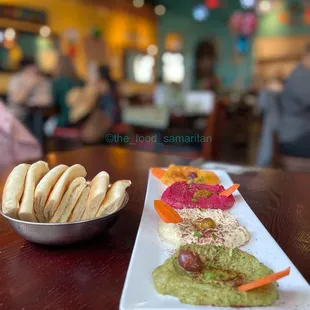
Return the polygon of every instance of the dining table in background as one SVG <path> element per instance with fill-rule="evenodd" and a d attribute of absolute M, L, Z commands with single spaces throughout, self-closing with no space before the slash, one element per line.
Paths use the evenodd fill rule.
<path fill-rule="evenodd" d="M 128 190 L 130 200 L 114 227 L 105 235 L 89 242 L 63 247 L 48 247 L 31 243 L 23 239 L 14 232 L 4 218 L 0 217 L 0 309 L 28 309 L 32 310 L 55 309 L 118 309 L 121 295 L 144 204 L 148 175 L 150 167 L 165 167 L 171 163 L 187 165 L 188 161 L 180 157 L 164 155 L 118 148 L 98 146 L 71 151 L 47 154 L 46 159 L 51 167 L 60 164 L 72 165 L 78 163 L 84 165 L 88 173 L 88 178 L 92 179 L 99 171 L 104 170 L 109 172 L 112 182 L 121 179 L 131 179 L 132 185 Z M 309 195 L 310 174 L 302 173 L 291 173 L 267 169 L 260 172 L 253 172 L 240 175 L 230 175 L 234 182 L 240 183 L 240 192 L 260 220 L 309 283 L 310 277 L 309 261 L 310 257 L 310 218 Z M 1 171 L 0 191 L 2 192 L 5 180 L 12 167 L 8 167 L 5 171 Z M 255 231 L 251 237 L 255 238 Z"/>

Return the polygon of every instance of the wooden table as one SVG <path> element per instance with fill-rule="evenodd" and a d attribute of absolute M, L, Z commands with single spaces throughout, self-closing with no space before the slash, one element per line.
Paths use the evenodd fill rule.
<path fill-rule="evenodd" d="M 88 177 L 92 178 L 99 170 L 106 170 L 110 173 L 112 181 L 125 178 L 131 179 L 133 183 L 129 189 L 130 201 L 120 219 L 108 234 L 89 243 L 61 248 L 49 248 L 29 243 L 14 233 L 4 219 L 0 217 L 0 309 L 75 309 L 118 309 L 121 294 L 142 211 L 147 182 L 148 168 L 152 166 L 166 166 L 172 162 L 179 164 L 186 163 L 182 158 L 160 155 L 117 148 L 98 147 L 66 152 L 50 154 L 47 159 L 51 167 L 61 163 L 69 165 L 79 163 L 85 166 L 88 172 Z M 234 181 L 241 183 L 241 192 L 256 214 L 307 280 L 310 281 L 310 217 L 309 192 L 310 174 L 288 173 L 271 170 L 266 170 L 258 174 L 231 175 Z M 8 172 L 2 172 L 1 191 Z"/>

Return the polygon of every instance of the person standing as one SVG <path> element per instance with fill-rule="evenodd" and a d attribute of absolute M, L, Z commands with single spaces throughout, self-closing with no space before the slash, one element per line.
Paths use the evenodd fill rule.
<path fill-rule="evenodd" d="M 309 84 L 310 78 L 310 42 L 306 47 L 304 55 L 301 62 L 297 66 L 286 81 L 281 99 L 281 113 L 278 132 L 279 140 L 279 150 L 282 155 L 298 157 L 310 158 L 310 88 Z"/>

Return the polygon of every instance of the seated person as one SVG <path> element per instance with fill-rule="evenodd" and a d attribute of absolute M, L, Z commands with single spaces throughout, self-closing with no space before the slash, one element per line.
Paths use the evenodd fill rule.
<path fill-rule="evenodd" d="M 112 123 L 116 123 L 120 122 L 121 118 L 120 113 L 119 96 L 117 87 L 117 83 L 111 78 L 109 68 L 106 66 L 101 66 L 99 69 L 99 78 L 97 83 L 99 92 L 100 92 L 99 99 L 99 104 L 100 108 L 107 116 L 112 122 Z"/>
<path fill-rule="evenodd" d="M 79 78 L 76 72 L 73 64 L 71 59 L 67 56 L 60 56 L 52 85 L 53 96 L 54 104 L 59 108 L 60 112 L 58 119 L 58 127 L 68 127 L 72 126 L 69 120 L 69 107 L 67 104 L 67 96 L 70 90 L 76 87 L 80 87 L 84 84 Z"/>
<path fill-rule="evenodd" d="M 111 129 L 113 125 L 119 123 L 121 119 L 118 93 L 116 83 L 111 79 L 108 67 L 103 66 L 98 69 L 98 77 L 94 79 L 89 78 L 87 84 L 82 87 L 77 85 L 66 89 L 68 91 L 61 93 L 66 94 L 62 100 L 64 106 L 63 113 L 57 126 L 68 127 L 74 127 L 78 130 L 80 139 L 85 143 L 97 143 L 101 141 L 105 133 Z"/>
<path fill-rule="evenodd" d="M 10 111 L 29 129 L 33 132 L 32 114 L 29 108 L 32 107 L 40 107 L 48 105 L 52 103 L 51 86 L 49 82 L 42 73 L 40 73 L 33 59 L 29 58 L 23 58 L 20 64 L 20 70 L 12 76 L 9 82 L 8 93 L 8 102 Z"/>

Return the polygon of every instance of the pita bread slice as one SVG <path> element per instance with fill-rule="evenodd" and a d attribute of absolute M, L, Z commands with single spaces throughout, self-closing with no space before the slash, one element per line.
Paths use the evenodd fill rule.
<path fill-rule="evenodd" d="M 82 217 L 83 220 L 89 219 L 95 217 L 106 195 L 106 193 L 108 189 L 110 178 L 109 179 L 109 174 L 106 172 L 102 171 L 91 181 L 90 186 L 90 194 L 87 201 L 86 208 L 86 209 Z"/>
<path fill-rule="evenodd" d="M 73 222 L 80 221 L 85 210 L 88 197 L 89 197 L 90 192 L 90 188 L 88 187 L 86 187 L 83 191 L 72 212 L 70 217 L 68 221 L 71 222 Z"/>
<path fill-rule="evenodd" d="M 34 209 L 36 216 L 40 223 L 41 222 L 47 222 L 47 221 L 44 216 L 44 208 L 49 195 L 51 192 L 53 188 L 61 176 L 68 168 L 68 166 L 64 165 L 59 165 L 50 170 L 41 180 L 37 186 L 35 190 L 34 201 Z"/>
<path fill-rule="evenodd" d="M 27 173 L 23 195 L 19 211 L 18 213 L 21 220 L 33 222 L 37 222 L 37 219 L 35 215 L 34 208 L 34 197 L 35 189 L 37 185 L 44 175 L 48 173 L 49 170 L 47 162 L 39 161 L 31 165 Z"/>
<path fill-rule="evenodd" d="M 20 205 L 20 201 L 24 191 L 25 182 L 27 173 L 29 169 L 30 165 L 24 164 L 20 164 L 14 168 L 8 177 L 5 184 L 3 192 L 2 201 L 2 212 L 7 215 L 13 218 L 18 218 L 18 212 Z"/>
<path fill-rule="evenodd" d="M 125 192 L 126 188 L 130 186 L 131 185 L 131 181 L 127 180 L 122 180 L 115 182 L 111 187 L 107 193 L 107 194 L 96 215 L 96 217 L 100 217 L 111 214 L 115 212 L 119 209 L 122 204 L 123 200 L 124 202 Z"/>
<path fill-rule="evenodd" d="M 54 223 L 59 222 L 67 222 L 72 212 L 72 211 L 76 204 L 84 189 L 87 185 L 85 178 L 81 177 L 78 177 L 71 183 L 68 189 L 65 193 L 54 215 L 50 221 L 50 222 Z"/>
<path fill-rule="evenodd" d="M 64 172 L 55 185 L 48 199 L 44 209 L 44 216 L 47 221 L 51 221 L 50 220 L 53 216 L 56 210 L 69 186 L 73 181 L 74 180 L 79 177 L 85 177 L 87 173 L 84 167 L 78 164 L 70 167 Z"/>

